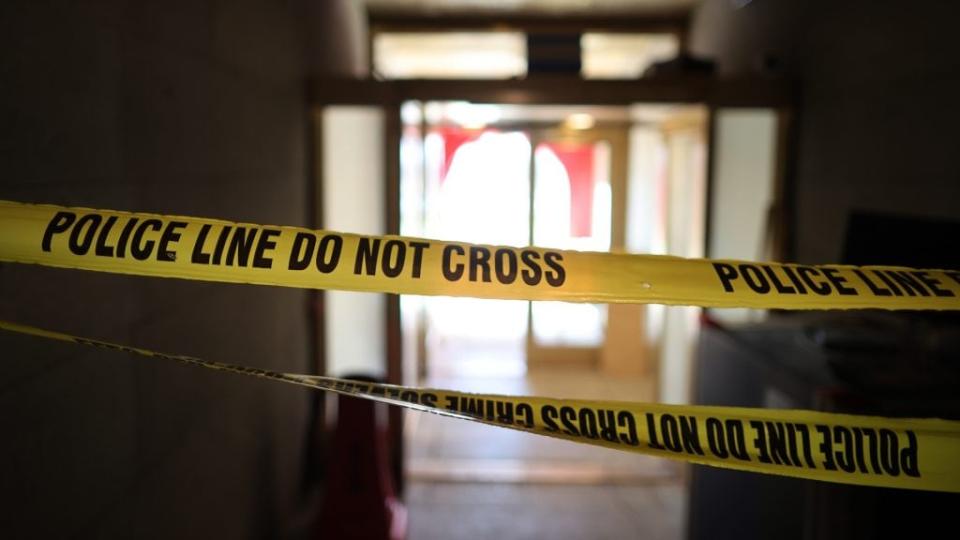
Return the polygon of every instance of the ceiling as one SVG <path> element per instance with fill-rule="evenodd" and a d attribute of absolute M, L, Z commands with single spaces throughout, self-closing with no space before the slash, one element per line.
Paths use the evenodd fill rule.
<path fill-rule="evenodd" d="M 686 12 L 702 0 L 364 0 L 371 12 L 450 14 L 477 13 L 507 13 L 511 12 L 536 13 L 555 15 L 580 15 L 625 14 L 637 15 Z"/>

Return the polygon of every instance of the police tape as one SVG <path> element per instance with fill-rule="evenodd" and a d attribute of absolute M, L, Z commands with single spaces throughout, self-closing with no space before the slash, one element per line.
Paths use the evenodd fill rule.
<path fill-rule="evenodd" d="M 126 274 L 306 288 L 509 299 L 647 303 L 682 305 L 792 309 L 847 309 L 860 308 L 960 310 L 960 272 L 877 266 L 804 265 L 679 258 L 675 257 L 480 245 L 394 236 L 368 236 L 300 228 L 236 223 L 211 219 L 74 208 L 0 201 L 0 260 Z"/>
<path fill-rule="evenodd" d="M 577 442 L 724 468 L 848 484 L 952 492 L 960 492 L 960 422 L 937 419 L 900 419 L 806 411 L 675 405 L 478 394 L 362 382 L 328 377 L 285 373 L 151 351 L 0 321 L 0 329 L 28 335 L 121 351 L 186 364 L 284 382 L 491 425 Z"/>

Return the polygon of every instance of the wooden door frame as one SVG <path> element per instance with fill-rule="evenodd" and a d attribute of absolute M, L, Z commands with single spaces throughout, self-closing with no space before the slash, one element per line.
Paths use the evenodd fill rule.
<path fill-rule="evenodd" d="M 402 103 L 408 101 L 468 101 L 480 103 L 543 105 L 628 105 L 641 103 L 704 104 L 712 120 L 715 109 L 722 107 L 760 107 L 777 109 L 779 118 L 790 118 L 798 100 L 797 86 L 793 81 L 769 77 L 720 78 L 699 76 L 682 76 L 629 80 L 585 80 L 574 77 L 535 76 L 517 80 L 391 80 L 313 78 L 307 81 L 306 90 L 311 122 L 315 123 L 314 139 L 321 142 L 326 135 L 317 119 L 323 107 L 335 105 L 379 106 L 384 110 L 386 123 L 382 142 L 385 159 L 386 205 L 387 234 L 399 234 L 400 122 L 399 110 Z M 402 352 L 399 299 L 398 295 L 388 295 L 386 305 L 386 370 L 388 383 L 402 384 Z M 403 416 L 400 408 L 393 407 L 389 416 L 389 437 L 398 492 L 403 489 Z M 784 165 L 778 165 L 778 190 L 782 196 L 783 211 L 777 221 L 785 226 L 789 222 L 790 202 L 789 176 Z M 711 210 L 713 128 L 708 133 L 707 219 Z M 789 164 L 792 156 L 788 151 L 789 136 L 795 126 L 784 127 L 779 164 Z M 322 185 L 322 153 L 318 151 L 314 157 L 317 186 Z M 318 343 L 323 343 L 323 313 L 318 315 Z M 317 362 L 321 370 L 326 364 L 325 352 L 319 348 Z M 320 208 L 323 195 L 318 189 L 315 207 Z M 704 240 L 709 243 L 709 228 Z M 322 307 L 322 295 L 318 303 Z"/>
<path fill-rule="evenodd" d="M 625 244 L 627 172 L 629 147 L 628 139 L 631 122 L 627 120 L 621 122 L 600 122 L 595 126 L 585 130 L 571 130 L 552 124 L 548 126 L 531 124 L 526 127 L 520 123 L 518 128 L 527 133 L 531 140 L 530 191 L 530 245 L 535 245 L 533 236 L 534 216 L 533 209 L 535 189 L 535 169 L 533 155 L 538 144 L 551 140 L 569 140 L 581 143 L 607 142 L 610 146 L 611 226 L 610 250 L 622 250 Z M 554 366 L 594 369 L 599 365 L 602 347 L 584 347 L 564 345 L 538 345 L 534 339 L 533 330 L 532 302 L 528 306 L 528 328 L 526 346 L 527 368 Z"/>

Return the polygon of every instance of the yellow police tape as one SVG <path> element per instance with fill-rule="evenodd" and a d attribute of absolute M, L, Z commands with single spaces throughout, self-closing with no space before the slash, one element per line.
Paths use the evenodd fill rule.
<path fill-rule="evenodd" d="M 555 249 L 499 247 L 391 236 L 368 236 L 298 228 L 234 223 L 220 220 L 74 208 L 0 201 L 0 260 L 126 274 L 309 288 L 511 299 L 651 303 L 713 307 L 743 307 L 789 309 L 849 309 L 856 308 L 960 310 L 960 272 L 889 267 L 816 266 L 569 251 Z"/>
<path fill-rule="evenodd" d="M 588 444 L 732 469 L 849 484 L 955 492 L 960 492 L 960 422 L 935 419 L 899 419 L 795 410 L 780 410 L 557 399 L 543 397 L 487 395 L 369 383 L 334 378 L 276 372 L 141 349 L 0 321 L 0 329 L 51 339 L 99 347 L 235 373 L 256 376 L 516 430 Z"/>

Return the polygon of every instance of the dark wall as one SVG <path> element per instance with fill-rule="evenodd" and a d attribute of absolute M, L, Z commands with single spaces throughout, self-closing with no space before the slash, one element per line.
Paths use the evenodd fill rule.
<path fill-rule="evenodd" d="M 223 218 L 273 224 L 308 225 L 307 109 L 303 85 L 309 67 L 341 73 L 355 70 L 357 51 L 316 38 L 330 29 L 343 33 L 341 18 L 351 4 L 260 0 L 149 2 L 115 0 L 96 2 L 4 2 L 0 8 L 0 199 Z M 296 527 L 290 523 L 303 509 L 302 475 L 310 407 L 306 390 L 152 360 L 0 333 L 0 533 L 5 537 L 59 537 L 220 538 L 283 537 Z M 299 290 L 132 277 L 0 263 L 0 318 L 117 342 L 284 371 L 310 371 L 307 294 Z"/>
<path fill-rule="evenodd" d="M 757 72 L 765 67 L 798 80 L 801 92 L 797 157 L 793 172 L 796 219 L 794 225 L 796 260 L 811 263 L 836 262 L 841 258 L 847 215 L 857 209 L 960 220 L 960 159 L 957 152 L 957 127 L 960 123 L 960 108 L 953 103 L 960 92 L 960 55 L 956 54 L 956 22 L 960 16 L 960 4 L 953 2 L 758 0 L 748 1 L 708 0 L 694 13 L 689 44 L 693 52 L 716 58 L 722 74 Z"/>

